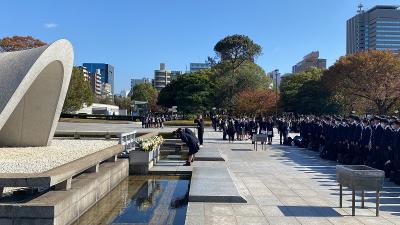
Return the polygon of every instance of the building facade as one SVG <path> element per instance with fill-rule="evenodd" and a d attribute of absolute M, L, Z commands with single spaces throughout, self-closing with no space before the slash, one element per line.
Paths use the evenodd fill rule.
<path fill-rule="evenodd" d="M 97 97 L 101 97 L 102 93 L 102 83 L 101 78 L 100 69 L 96 69 L 94 73 L 89 73 L 90 81 L 91 88 L 93 92 L 96 96 Z"/>
<path fill-rule="evenodd" d="M 177 80 L 178 77 L 184 74 L 180 71 L 171 71 L 170 74 L 171 82 L 173 80 Z"/>
<path fill-rule="evenodd" d="M 151 80 L 148 78 L 143 78 L 139 79 L 131 79 L 131 89 L 132 91 L 133 87 L 137 85 L 138 84 L 146 83 L 150 83 L 151 85 Z"/>
<path fill-rule="evenodd" d="M 276 69 L 272 71 L 268 73 L 267 72 L 267 76 L 272 80 L 272 84 L 270 85 L 273 85 L 269 88 L 275 88 L 280 86 L 281 79 L 281 75 L 278 69 Z"/>
<path fill-rule="evenodd" d="M 160 69 L 154 71 L 154 76 L 153 85 L 156 89 L 160 91 L 162 89 L 168 84 L 172 81 L 171 80 L 170 72 L 167 71 L 164 63 L 161 63 L 160 65 Z"/>
<path fill-rule="evenodd" d="M 346 53 L 349 54 L 367 50 L 382 50 L 389 49 L 395 52 L 398 52 L 400 48 L 400 10 L 399 6 L 385 5 L 378 5 L 366 11 L 362 10 L 362 5 L 359 6 L 358 14 L 347 21 Z"/>
<path fill-rule="evenodd" d="M 210 64 L 208 63 L 190 63 L 190 72 L 194 72 L 199 71 L 201 70 L 210 68 Z"/>
<path fill-rule="evenodd" d="M 96 70 L 100 70 L 101 82 L 102 84 L 106 83 L 110 84 L 112 96 L 114 93 L 114 68 L 112 65 L 103 63 L 83 63 L 83 66 L 87 68 L 87 70 L 91 73 L 96 73 Z"/>
<path fill-rule="evenodd" d="M 322 69 L 326 69 L 326 59 L 320 59 L 319 57 L 319 53 L 318 51 L 314 51 L 303 57 L 303 60 L 298 63 L 292 67 L 292 73 L 297 73 L 306 71 L 313 67 Z"/>
<path fill-rule="evenodd" d="M 85 81 L 89 81 L 90 80 L 89 73 L 86 67 L 80 66 L 77 67 L 82 71 Z"/>

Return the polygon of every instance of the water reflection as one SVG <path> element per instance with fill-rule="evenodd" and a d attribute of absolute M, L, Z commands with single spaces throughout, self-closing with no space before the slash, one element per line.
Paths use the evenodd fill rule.
<path fill-rule="evenodd" d="M 189 185 L 189 181 L 188 177 L 169 176 L 132 176 L 125 180 L 119 185 L 108 195 L 80 218 L 74 225 L 90 225 L 94 224 L 105 225 L 112 224 L 116 225 L 121 224 L 160 224 L 183 225 L 185 221 L 188 198 Z"/>

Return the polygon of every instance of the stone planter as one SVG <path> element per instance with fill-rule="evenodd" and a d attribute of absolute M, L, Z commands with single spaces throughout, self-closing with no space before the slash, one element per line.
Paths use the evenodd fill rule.
<path fill-rule="evenodd" d="M 147 152 L 139 150 L 134 150 L 136 151 L 132 151 L 129 153 L 130 169 L 129 167 L 130 174 L 147 174 L 149 169 L 153 167 L 154 163 L 154 156 L 155 151 L 151 151 Z"/>

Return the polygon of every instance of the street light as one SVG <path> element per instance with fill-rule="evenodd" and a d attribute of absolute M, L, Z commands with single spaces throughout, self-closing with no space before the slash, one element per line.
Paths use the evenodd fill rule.
<path fill-rule="evenodd" d="M 274 70 L 275 80 L 275 86 L 276 102 L 275 106 L 276 112 L 276 118 L 278 115 L 278 80 L 279 70 L 277 69 Z"/>

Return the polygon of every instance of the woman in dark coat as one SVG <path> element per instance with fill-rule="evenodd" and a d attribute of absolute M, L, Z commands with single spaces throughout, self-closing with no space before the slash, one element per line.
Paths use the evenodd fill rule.
<path fill-rule="evenodd" d="M 268 144 L 271 145 L 272 143 L 272 139 L 274 135 L 273 129 L 274 125 L 274 124 L 271 118 L 269 118 L 266 124 L 267 133 L 268 139 Z"/>
<path fill-rule="evenodd" d="M 234 141 L 234 138 L 236 131 L 235 125 L 233 121 L 234 120 L 230 120 L 228 123 L 227 134 L 228 134 L 229 142 Z"/>
<path fill-rule="evenodd" d="M 194 155 L 198 152 L 199 148 L 199 141 L 196 137 L 181 129 L 178 129 L 177 132 L 177 136 L 188 146 L 189 150 L 189 152 L 187 162 L 183 165 L 187 166 L 191 166 L 191 163 L 193 160 Z"/>

